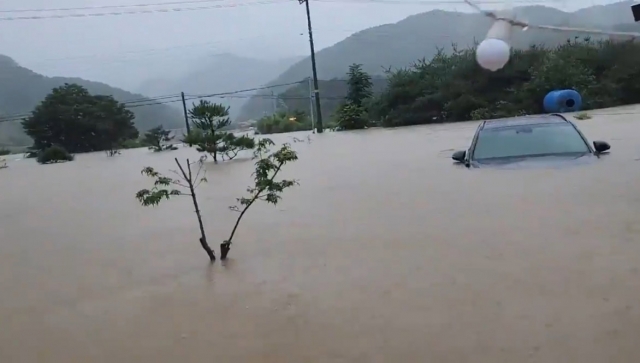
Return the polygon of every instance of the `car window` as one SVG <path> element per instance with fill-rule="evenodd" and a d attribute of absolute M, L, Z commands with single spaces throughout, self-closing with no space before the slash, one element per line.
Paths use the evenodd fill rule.
<path fill-rule="evenodd" d="M 483 159 L 541 155 L 575 153 L 586 153 L 590 151 L 586 143 L 571 124 L 543 124 L 541 125 L 530 125 L 499 128 L 494 129 L 486 128 L 479 132 L 473 155 L 473 159 Z"/>

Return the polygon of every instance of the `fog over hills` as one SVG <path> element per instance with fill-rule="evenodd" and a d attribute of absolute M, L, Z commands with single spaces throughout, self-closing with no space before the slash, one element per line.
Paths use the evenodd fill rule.
<path fill-rule="evenodd" d="M 303 57 L 294 57 L 277 60 L 268 60 L 238 56 L 233 54 L 218 54 L 200 58 L 194 63 L 193 67 L 183 74 L 172 78 L 160 78 L 147 80 L 140 85 L 136 91 L 146 95 L 157 95 L 172 94 L 181 92 L 192 95 L 201 95 L 222 93 L 259 87 L 276 77 Z M 254 92 L 243 92 L 243 93 L 225 97 L 213 97 L 209 100 L 230 106 L 231 117 L 237 116 L 242 106 Z"/>

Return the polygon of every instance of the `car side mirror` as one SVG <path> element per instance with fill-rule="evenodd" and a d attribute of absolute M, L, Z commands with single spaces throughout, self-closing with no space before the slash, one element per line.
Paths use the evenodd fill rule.
<path fill-rule="evenodd" d="M 603 141 L 594 141 L 593 144 L 596 153 L 602 153 L 607 151 L 612 147 L 607 142 Z"/>
<path fill-rule="evenodd" d="M 465 161 L 466 153 L 466 151 L 462 150 L 461 151 L 457 151 L 453 153 L 452 158 L 454 161 L 462 163 Z"/>

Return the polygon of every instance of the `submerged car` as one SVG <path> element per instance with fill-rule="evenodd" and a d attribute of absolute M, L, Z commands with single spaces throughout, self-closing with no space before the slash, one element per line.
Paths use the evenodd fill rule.
<path fill-rule="evenodd" d="M 591 158 L 597 158 L 610 149 L 610 145 L 603 141 L 594 141 L 592 146 L 576 126 L 560 114 L 550 114 L 548 115 L 526 116 L 513 118 L 483 121 L 478 127 L 468 150 L 456 151 L 452 156 L 453 160 L 468 167 L 497 166 L 510 164 L 535 163 L 573 163 Z"/>

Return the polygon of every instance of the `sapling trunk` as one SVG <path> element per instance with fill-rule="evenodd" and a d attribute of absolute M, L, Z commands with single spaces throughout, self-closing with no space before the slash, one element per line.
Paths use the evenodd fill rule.
<path fill-rule="evenodd" d="M 221 260 L 226 260 L 227 256 L 230 251 L 230 247 L 232 243 L 233 238 L 239 225 L 241 220 L 247 211 L 252 205 L 257 200 L 261 197 L 262 193 L 266 188 L 266 186 L 256 191 L 252 198 L 249 201 L 242 210 L 239 215 L 228 239 L 221 244 L 220 243 L 221 254 L 220 256 Z M 273 174 L 269 181 L 273 181 L 277 175 L 281 168 L 283 164 L 280 164 L 276 169 Z"/>
<path fill-rule="evenodd" d="M 198 204 L 197 199 L 195 192 L 194 182 L 192 178 L 192 173 L 189 160 L 187 158 L 187 165 L 188 173 L 186 173 L 182 166 L 179 162 L 177 158 L 175 158 L 176 163 L 177 163 L 184 178 L 187 182 L 190 193 L 199 225 L 201 236 L 199 240 L 202 247 L 205 251 L 209 257 L 211 262 L 216 261 L 215 254 L 210 247 L 207 241 L 203 223 L 200 209 Z"/>
<path fill-rule="evenodd" d="M 220 246 L 221 252 L 221 260 L 225 260 L 230 250 L 231 243 L 237 229 L 241 220 L 248 209 L 257 199 L 259 194 L 256 194 L 240 213 L 233 228 L 229 238 L 223 242 Z"/>

